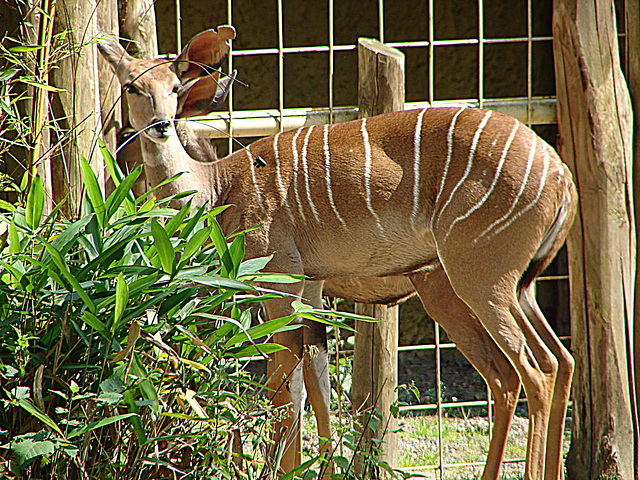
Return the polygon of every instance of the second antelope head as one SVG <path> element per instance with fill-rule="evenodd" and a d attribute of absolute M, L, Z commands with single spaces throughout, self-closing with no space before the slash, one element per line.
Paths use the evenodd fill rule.
<path fill-rule="evenodd" d="M 130 124 L 146 138 L 159 143 L 164 142 L 176 134 L 173 122 L 176 118 L 180 118 L 209 113 L 214 110 L 226 99 L 230 85 L 235 77 L 235 73 L 222 79 L 220 69 L 229 54 L 229 41 L 235 39 L 235 29 L 230 26 L 220 26 L 217 30 L 209 29 L 194 36 L 177 58 L 172 61 L 161 58 L 150 60 L 140 60 L 132 58 L 115 39 L 103 39 L 98 42 L 98 47 L 103 55 L 113 67 L 125 91 L 129 107 Z"/>

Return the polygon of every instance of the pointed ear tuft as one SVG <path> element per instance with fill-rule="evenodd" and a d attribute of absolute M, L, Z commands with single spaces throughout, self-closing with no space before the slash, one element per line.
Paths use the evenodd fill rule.
<path fill-rule="evenodd" d="M 230 47 L 229 41 L 235 39 L 235 29 L 231 26 L 219 26 L 217 30 L 212 29 L 201 32 L 192 38 L 173 64 L 172 68 L 184 85 L 190 80 L 195 78 L 214 73 L 222 66 L 228 55 Z"/>
<path fill-rule="evenodd" d="M 229 91 L 237 75 L 237 71 L 235 70 L 231 75 L 221 79 L 219 73 L 198 78 L 193 80 L 186 86 L 185 91 L 180 97 L 179 101 L 177 118 L 185 118 L 207 114 L 219 108 L 223 102 L 227 99 Z"/>
<path fill-rule="evenodd" d="M 105 36 L 98 38 L 97 45 L 99 50 L 102 55 L 112 66 L 116 72 L 119 66 L 132 60 L 130 56 L 114 37 Z"/>

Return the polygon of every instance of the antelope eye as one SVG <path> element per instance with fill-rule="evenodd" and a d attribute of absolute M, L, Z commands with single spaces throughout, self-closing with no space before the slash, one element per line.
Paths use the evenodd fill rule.
<path fill-rule="evenodd" d="M 172 90 L 172 94 L 179 94 L 182 88 L 182 85 L 180 84 L 178 84 L 174 86 Z"/>
<path fill-rule="evenodd" d="M 125 87 L 127 92 L 130 94 L 140 95 L 141 93 L 136 87 L 130 84 Z"/>

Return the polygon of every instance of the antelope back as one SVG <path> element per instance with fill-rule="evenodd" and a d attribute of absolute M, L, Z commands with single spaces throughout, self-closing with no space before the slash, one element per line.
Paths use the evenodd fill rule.
<path fill-rule="evenodd" d="M 257 141 L 247 150 L 233 155 L 234 182 L 227 202 L 244 206 L 245 227 L 263 222 L 276 223 L 294 239 L 310 269 L 305 273 L 328 279 L 332 276 L 380 276 L 404 273 L 430 265 L 444 248 L 484 251 L 503 245 L 513 247 L 512 255 L 522 272 L 534 255 L 545 233 L 551 226 L 572 184 L 570 175 L 553 149 L 528 128 L 513 118 L 496 112 L 466 108 L 431 108 L 418 111 L 397 112 L 342 124 L 306 127 Z M 267 167 L 258 169 L 253 166 L 253 154 L 266 159 Z"/>

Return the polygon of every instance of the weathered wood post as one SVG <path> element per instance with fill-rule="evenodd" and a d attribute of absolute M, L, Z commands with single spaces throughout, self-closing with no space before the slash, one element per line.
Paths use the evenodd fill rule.
<path fill-rule="evenodd" d="M 637 443 L 632 399 L 633 357 L 632 353 L 635 258 L 635 241 L 631 170 L 632 154 L 632 111 L 626 84 L 620 68 L 617 33 L 613 3 L 606 0 L 581 1 L 575 0 L 554 0 L 553 36 L 560 136 L 559 149 L 562 158 L 572 169 L 580 197 L 578 215 L 568 238 L 571 285 L 572 349 L 577 363 L 573 382 L 572 441 L 566 465 L 570 479 L 637 479 L 637 463 L 634 450 Z"/>
<path fill-rule="evenodd" d="M 129 54 L 136 58 L 152 59 L 158 57 L 158 44 L 154 0 L 118 0 L 120 36 L 131 41 L 125 45 Z M 129 172 L 139 165 L 143 165 L 140 143 L 137 139 L 126 144 L 118 156 L 118 161 L 122 169 Z M 137 198 L 147 192 L 149 188 L 143 167 L 142 173 L 132 190 Z M 122 96 L 122 115 L 126 122 L 128 118 L 128 107 L 126 103 L 126 97 Z"/>
<path fill-rule="evenodd" d="M 384 440 L 379 459 L 394 467 L 397 463 L 397 419 L 390 414 L 390 405 L 397 400 L 397 370 L 398 306 L 356 304 L 356 313 L 374 317 L 379 321 L 374 323 L 356 321 L 355 350 L 353 364 L 352 402 L 354 410 L 360 409 L 364 411 L 359 417 L 363 430 L 362 452 L 370 452 L 374 444 L 371 439 Z M 404 109 L 404 56 L 400 51 L 390 48 L 375 40 L 360 38 L 358 44 L 359 88 L 359 115 L 365 117 Z M 381 413 L 382 418 L 374 432 L 369 426 L 371 409 Z M 363 456 L 358 456 L 354 464 L 357 473 L 364 473 L 365 465 Z M 385 472 L 365 472 L 365 478 L 381 478 Z"/>
<path fill-rule="evenodd" d="M 65 202 L 62 211 L 69 217 L 78 216 L 84 188 L 80 159 L 84 155 L 89 161 L 97 175 L 101 178 L 104 164 L 96 147 L 97 136 L 101 131 L 101 124 L 99 104 L 99 90 L 96 45 L 89 42 L 97 35 L 96 0 L 67 0 L 64 6 L 56 9 L 54 33 L 67 32 L 66 40 L 70 55 L 57 64 L 57 68 L 51 72 L 51 83 L 60 90 L 51 95 L 52 110 L 58 123 L 58 127 L 52 134 L 52 144 L 59 142 L 61 146 L 52 159 L 53 194 L 55 203 Z"/>
<path fill-rule="evenodd" d="M 634 174 L 633 185 L 636 217 L 640 211 L 640 2 L 625 2 L 626 36 L 626 69 L 625 74 L 629 87 L 634 116 L 633 147 L 633 170 Z M 635 364 L 634 372 L 635 388 L 636 427 L 638 428 L 640 413 L 640 262 L 638 262 L 639 255 L 640 221 L 636 218 L 636 274 L 634 320 L 634 349 L 633 356 Z M 636 478 L 640 478 L 640 445 L 636 445 Z M 636 437 L 636 441 L 640 442 Z"/>
<path fill-rule="evenodd" d="M 117 134 L 122 125 L 122 119 L 121 106 L 119 100 L 121 89 L 120 85 L 111 68 L 107 61 L 100 55 L 98 55 L 99 84 L 100 90 L 101 114 L 103 129 L 103 140 L 110 152 L 114 153 L 117 146 Z M 119 35 L 118 8 L 118 4 L 117 0 L 101 0 L 98 5 L 98 24 L 100 31 L 118 37 Z"/>

